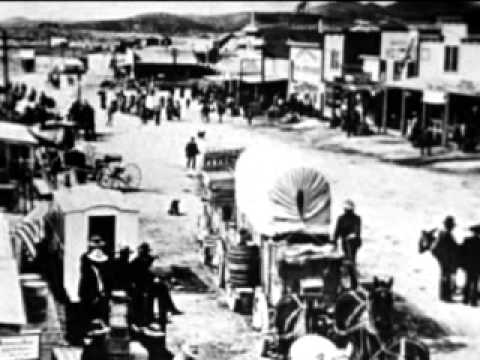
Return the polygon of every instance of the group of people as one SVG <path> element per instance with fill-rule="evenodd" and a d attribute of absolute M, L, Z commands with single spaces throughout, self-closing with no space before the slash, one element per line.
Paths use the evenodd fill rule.
<path fill-rule="evenodd" d="M 455 220 L 453 216 L 447 216 L 444 221 L 444 228 L 439 232 L 437 242 L 431 252 L 435 252 L 440 264 L 441 273 L 440 280 L 440 300 L 448 302 L 452 301 L 454 289 L 454 278 L 458 265 L 464 268 L 466 275 L 466 282 L 463 291 L 463 303 L 474 306 L 478 306 L 478 283 L 480 276 L 480 268 L 477 257 L 480 252 L 480 225 L 475 225 L 470 227 L 472 235 L 465 238 L 461 245 L 457 244 L 453 231 L 456 226 Z M 453 251 L 460 248 L 460 252 Z"/>
<path fill-rule="evenodd" d="M 159 84 L 153 81 L 130 81 L 120 86 L 111 83 L 106 87 L 101 87 L 98 93 L 100 101 L 100 107 L 107 111 L 107 126 L 112 126 L 114 114 L 118 112 L 126 114 L 133 114 L 139 117 L 145 125 L 149 121 L 153 120 L 158 127 L 161 123 L 163 117 L 166 121 L 180 120 L 182 115 L 182 110 L 189 108 L 192 100 L 191 94 L 182 87 L 177 95 L 172 89 L 165 89 Z"/>
<path fill-rule="evenodd" d="M 130 300 L 128 322 L 133 329 L 141 329 L 153 325 L 165 334 L 168 320 L 168 313 L 175 315 L 182 314 L 173 303 L 167 282 L 167 274 L 164 269 L 156 265 L 156 257 L 151 254 L 150 246 L 146 243 L 141 244 L 135 257 L 130 261 L 132 252 L 127 246 L 121 249 L 118 257 L 113 258 L 108 255 L 105 242 L 98 235 L 93 235 L 89 242 L 87 252 L 81 256 L 80 269 L 79 295 L 83 322 L 82 326 L 85 336 L 94 323 L 109 324 L 110 308 L 109 303 L 113 290 L 122 290 Z"/>
<path fill-rule="evenodd" d="M 43 92 L 38 93 L 37 89 L 33 87 L 29 89 L 25 83 L 18 83 L 8 87 L 0 104 L 0 115 L 5 119 L 26 125 L 43 124 L 47 121 L 59 117 L 53 111 L 56 105 L 55 100 L 47 95 Z"/>

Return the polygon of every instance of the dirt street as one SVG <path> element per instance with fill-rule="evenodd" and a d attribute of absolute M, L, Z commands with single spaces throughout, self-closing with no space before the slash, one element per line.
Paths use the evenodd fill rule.
<path fill-rule="evenodd" d="M 430 254 L 418 255 L 418 239 L 421 230 L 439 226 L 446 215 L 454 215 L 459 225 L 457 231 L 458 237 L 463 237 L 468 226 L 480 221 L 477 210 L 480 206 L 479 175 L 442 174 L 426 170 L 395 166 L 357 155 L 331 153 L 314 149 L 310 145 L 312 139 L 297 132 L 285 132 L 263 127 L 248 129 L 244 121 L 227 119 L 226 124 L 200 124 L 198 107 L 194 104 L 190 110 L 186 111 L 181 122 L 163 122 L 158 128 L 153 124 L 142 126 L 139 119 L 129 116 L 117 115 L 112 134 L 94 145 L 99 151 L 118 152 L 127 162 L 133 161 L 141 167 L 143 176 L 142 191 L 129 194 L 129 199 L 141 208 L 141 235 L 143 240 L 150 242 L 166 263 L 190 266 L 204 279 L 205 273 L 199 263 L 199 256 L 191 236 L 199 202 L 193 193 L 194 181 L 185 170 L 184 145 L 200 129 L 206 130 L 207 143 L 232 142 L 248 145 L 261 143 L 273 150 L 282 147 L 295 149 L 321 169 L 331 182 L 334 218 L 340 213 L 342 203 L 347 197 L 354 200 L 358 213 L 362 216 L 364 244 L 359 253 L 359 265 L 361 273 L 395 276 L 394 290 L 428 318 L 432 318 L 467 345 L 463 347 L 454 342 L 444 343 L 442 348 L 434 349 L 434 359 L 464 360 L 477 359 L 480 348 L 480 323 L 477 319 L 480 310 L 457 304 L 444 304 L 439 301 L 437 293 L 439 273 L 437 265 Z M 197 340 L 212 347 L 209 359 L 240 359 L 255 358 L 258 335 L 249 330 L 243 318 L 219 306 L 215 293 L 176 292 L 173 297 L 186 315 L 172 318 L 168 342 L 174 351 L 185 339 Z M 104 131 L 105 113 L 98 108 L 97 85 L 102 79 L 100 70 L 93 70 L 84 80 L 84 93 L 95 107 L 99 130 Z M 180 199 L 180 207 L 187 215 L 173 218 L 166 214 L 170 201 L 175 198 Z M 100 57 L 93 61 L 103 66 Z M 320 129 L 316 136 L 321 138 L 322 134 Z"/>

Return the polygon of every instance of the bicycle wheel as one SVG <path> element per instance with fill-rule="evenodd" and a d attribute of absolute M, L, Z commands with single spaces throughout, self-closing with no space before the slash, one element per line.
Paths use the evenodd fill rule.
<path fill-rule="evenodd" d="M 98 185 L 103 188 L 112 188 L 113 186 L 113 180 L 111 176 L 111 170 L 108 168 L 104 168 L 98 173 L 96 181 Z"/>
<path fill-rule="evenodd" d="M 125 165 L 125 169 L 122 175 L 122 179 L 126 188 L 137 188 L 140 186 L 141 180 L 141 171 L 138 165 L 137 165 L 133 163 L 130 163 Z"/>

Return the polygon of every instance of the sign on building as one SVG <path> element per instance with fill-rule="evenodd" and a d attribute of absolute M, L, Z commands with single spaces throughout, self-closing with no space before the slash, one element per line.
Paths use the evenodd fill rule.
<path fill-rule="evenodd" d="M 416 60 L 417 54 L 417 50 L 418 38 L 416 33 L 396 32 L 387 32 L 382 34 L 381 44 L 381 58 L 385 60 L 402 61 L 407 58 L 412 61 Z"/>
<path fill-rule="evenodd" d="M 293 62 L 293 69 L 292 80 L 296 82 L 304 82 L 312 84 L 318 86 L 321 80 L 321 75 L 322 53 L 321 49 L 311 48 L 291 48 L 291 55 L 290 57 Z"/>
<path fill-rule="evenodd" d="M 39 333 L 26 334 L 11 336 L 4 336 L 0 337 L 0 360 L 40 360 L 40 333 Z"/>

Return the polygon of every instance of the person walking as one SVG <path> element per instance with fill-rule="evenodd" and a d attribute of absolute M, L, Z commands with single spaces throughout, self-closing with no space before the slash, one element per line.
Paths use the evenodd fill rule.
<path fill-rule="evenodd" d="M 144 124 L 146 124 L 149 120 L 153 118 L 156 109 L 155 94 L 153 89 L 151 89 L 148 93 L 146 97 L 145 104 L 145 111 Z"/>
<path fill-rule="evenodd" d="M 113 89 L 107 91 L 107 107 L 108 105 L 107 112 L 107 121 L 106 126 L 110 127 L 113 126 L 113 116 L 116 111 L 117 111 L 118 105 L 116 97 L 114 92 Z"/>
<path fill-rule="evenodd" d="M 478 254 L 480 254 L 480 224 L 470 227 L 470 231 L 474 234 L 471 236 L 466 238 L 463 244 L 463 250 L 465 265 L 467 274 L 466 285 L 465 283 L 463 303 L 473 306 L 478 306 L 478 282 L 480 275 L 480 267 L 478 264 Z"/>
<path fill-rule="evenodd" d="M 81 112 L 83 120 L 84 136 L 86 141 L 93 141 L 96 139 L 95 122 L 95 112 L 92 106 L 91 106 L 86 98 L 84 98 L 82 103 Z"/>
<path fill-rule="evenodd" d="M 199 149 L 194 137 L 191 137 L 190 141 L 187 144 L 185 149 L 187 161 L 187 169 L 191 169 L 190 168 L 194 170 L 196 167 L 196 157 L 197 157 L 199 153 Z"/>
<path fill-rule="evenodd" d="M 454 218 L 451 216 L 447 216 L 444 221 L 444 228 L 439 232 L 438 241 L 436 248 L 437 255 L 442 257 L 442 260 L 438 262 L 441 264 L 440 273 L 439 296 L 442 301 L 450 302 L 452 299 L 453 285 L 453 277 L 456 270 L 455 265 L 455 253 L 449 250 L 457 247 L 453 234 L 453 230 L 456 226 Z"/>
<path fill-rule="evenodd" d="M 338 240 L 340 240 L 342 249 L 347 259 L 354 265 L 356 264 L 356 256 L 358 251 L 361 246 L 361 217 L 354 213 L 355 206 L 352 200 L 346 200 L 344 204 L 344 213 L 338 218 L 335 229 L 333 239 L 334 245 L 338 247 Z"/>

